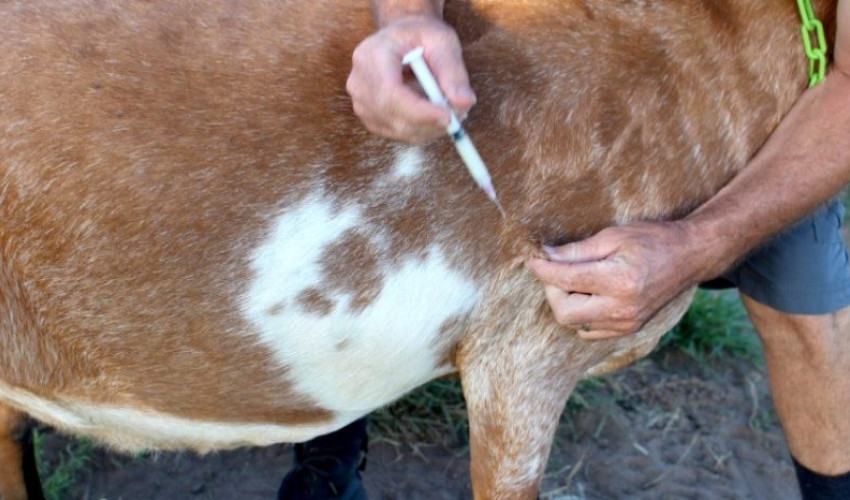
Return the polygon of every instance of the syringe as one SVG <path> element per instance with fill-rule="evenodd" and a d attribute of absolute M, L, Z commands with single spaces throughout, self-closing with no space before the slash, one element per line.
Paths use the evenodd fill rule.
<path fill-rule="evenodd" d="M 477 150 L 450 106 L 424 59 L 424 47 L 417 47 L 403 56 L 403 64 L 409 65 L 427 96 L 432 103 L 447 107 L 450 112 L 450 122 L 447 128 L 447 133 L 452 140 L 462 160 L 476 183 L 496 205 L 502 216 L 506 216 L 505 212 L 497 197 L 491 178 L 487 169 Z"/>

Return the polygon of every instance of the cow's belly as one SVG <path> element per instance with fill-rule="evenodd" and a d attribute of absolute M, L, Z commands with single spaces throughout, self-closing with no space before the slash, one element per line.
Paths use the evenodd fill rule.
<path fill-rule="evenodd" d="M 243 446 L 262 446 L 284 442 L 301 442 L 332 431 L 361 416 L 354 413 L 333 413 L 328 420 L 300 425 L 283 425 L 259 423 L 217 422 L 183 418 L 152 410 L 90 403 L 69 399 L 47 399 L 23 390 L 0 384 L 0 401 L 26 412 L 31 416 L 62 431 L 94 438 L 116 449 L 129 452 L 136 452 L 148 450 L 174 450 L 189 449 L 200 452 L 206 452 Z"/>

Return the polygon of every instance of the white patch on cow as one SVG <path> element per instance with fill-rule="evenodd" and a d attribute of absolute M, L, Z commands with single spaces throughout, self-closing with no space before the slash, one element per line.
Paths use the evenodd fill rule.
<path fill-rule="evenodd" d="M 359 208 L 353 207 L 336 208 L 330 201 L 317 194 L 313 194 L 277 218 L 267 241 L 252 252 L 252 268 L 255 272 L 246 306 L 249 311 L 267 311 L 273 308 L 292 307 L 301 292 L 321 285 L 321 270 L 319 261 L 326 247 L 336 242 L 344 233 L 362 222 Z"/>
<path fill-rule="evenodd" d="M 392 171 L 394 176 L 399 179 L 407 180 L 419 175 L 423 171 L 424 159 L 421 148 L 417 147 L 407 147 L 399 150 L 398 149 Z"/>
<path fill-rule="evenodd" d="M 358 415 L 335 415 L 332 420 L 320 423 L 292 426 L 265 424 L 202 421 L 182 418 L 147 409 L 113 406 L 82 402 L 76 399 L 64 398 L 47 399 L 16 388 L 0 385 L 0 400 L 27 413 L 37 419 L 67 432 L 89 436 L 100 440 L 117 449 L 127 451 L 191 449 L 200 453 L 243 446 L 264 446 L 285 442 L 302 442 L 335 430 L 355 419 Z"/>
<path fill-rule="evenodd" d="M 449 319 L 468 313 L 476 303 L 479 289 L 471 280 L 450 267 L 439 247 L 431 246 L 424 253 L 392 264 L 389 259 L 379 259 L 382 280 L 376 297 L 365 306 L 352 307 L 353 296 L 329 283 L 320 283 L 321 259 L 327 248 L 351 229 L 369 238 L 377 248 L 385 245 L 377 221 L 362 221 L 356 208 L 335 212 L 330 200 L 313 196 L 278 217 L 268 237 L 251 255 L 252 279 L 243 298 L 243 314 L 256 327 L 262 341 L 272 352 L 296 391 L 309 397 L 321 407 L 348 414 L 357 414 L 385 405 L 426 381 L 452 371 L 453 367 L 441 365 L 440 329 Z M 319 291 L 334 304 L 329 313 L 305 310 L 294 300 L 302 293 L 310 289 Z"/>

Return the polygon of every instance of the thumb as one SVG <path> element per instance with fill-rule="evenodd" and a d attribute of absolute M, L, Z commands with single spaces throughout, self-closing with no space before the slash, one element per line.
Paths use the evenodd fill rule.
<path fill-rule="evenodd" d="M 604 259 L 613 253 L 616 249 L 616 245 L 613 240 L 600 233 L 586 239 L 555 247 L 544 245 L 543 249 L 546 253 L 551 261 L 555 262 L 570 263 L 578 263 L 599 261 Z"/>
<path fill-rule="evenodd" d="M 452 47 L 432 54 L 430 62 L 431 68 L 451 107 L 457 111 L 460 116 L 464 116 L 476 102 L 476 96 L 470 85 L 468 73 L 464 64 L 459 47 Z"/>

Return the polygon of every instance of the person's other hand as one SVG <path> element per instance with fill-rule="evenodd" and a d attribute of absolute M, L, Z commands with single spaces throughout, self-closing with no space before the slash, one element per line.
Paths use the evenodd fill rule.
<path fill-rule="evenodd" d="M 547 299 L 559 323 L 576 329 L 584 339 L 598 339 L 620 336 L 636 332 L 663 306 L 685 288 L 694 284 L 699 265 L 690 253 L 690 240 L 684 228 L 678 222 L 640 223 L 608 228 L 585 240 L 554 248 L 545 248 L 550 260 L 536 259 L 529 261 L 528 266 L 544 284 Z"/>
<path fill-rule="evenodd" d="M 459 40 L 453 29 L 433 16 L 420 15 L 402 18 L 392 22 L 360 43 L 352 55 L 352 69 L 347 82 L 347 90 L 352 99 L 354 111 L 370 131 L 389 138 L 410 142 L 421 142 L 444 134 L 450 118 L 449 109 L 430 103 L 426 97 L 404 83 L 402 58 L 409 51 L 420 46 L 424 47 L 424 57 L 450 104 L 462 120 L 475 102 L 475 96 L 470 87 L 468 75 L 463 62 Z"/>

